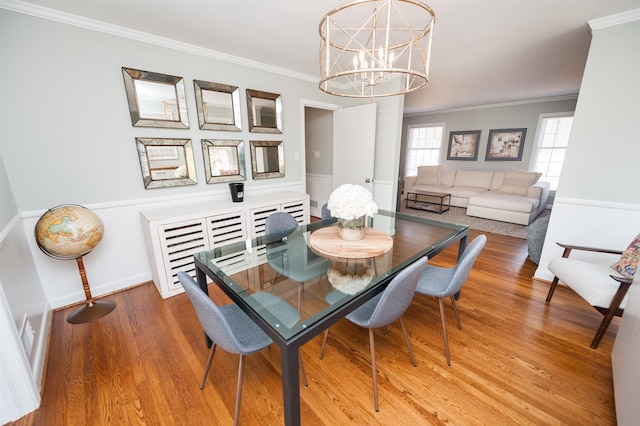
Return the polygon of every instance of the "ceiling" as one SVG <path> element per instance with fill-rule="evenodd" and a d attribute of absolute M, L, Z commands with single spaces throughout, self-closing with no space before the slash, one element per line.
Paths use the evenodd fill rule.
<path fill-rule="evenodd" d="M 405 96 L 405 114 L 409 114 L 516 101 L 573 95 L 578 94 L 591 37 L 588 21 L 640 8 L 640 0 L 423 0 L 436 14 L 431 56 L 430 83 L 426 88 Z M 159 36 L 300 73 L 319 80 L 319 45 L 318 24 L 325 13 L 349 0 L 31 0 L 23 2 L 0 0 L 0 6 L 12 9 L 11 4 L 24 6 L 28 3 Z"/>

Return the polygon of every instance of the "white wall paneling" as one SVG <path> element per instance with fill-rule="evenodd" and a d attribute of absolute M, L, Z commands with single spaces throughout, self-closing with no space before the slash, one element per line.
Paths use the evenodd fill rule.
<path fill-rule="evenodd" d="M 333 179 L 332 175 L 307 174 L 307 192 L 311 195 L 310 204 L 310 215 L 317 217 L 321 217 L 321 211 L 322 205 L 326 203 L 333 189 Z"/>

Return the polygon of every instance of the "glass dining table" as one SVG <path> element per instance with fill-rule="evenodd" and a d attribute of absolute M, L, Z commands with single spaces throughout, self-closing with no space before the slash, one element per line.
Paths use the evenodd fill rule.
<path fill-rule="evenodd" d="M 262 329 L 279 346 L 281 353 L 283 400 L 285 425 L 300 425 L 299 348 L 383 290 L 397 273 L 423 256 L 432 257 L 458 242 L 458 257 L 465 249 L 469 232 L 468 226 L 428 219 L 382 210 L 368 220 L 368 227 L 391 242 L 382 253 L 350 257 L 327 255 L 326 244 L 323 251 L 314 246 L 314 236 L 333 230 L 324 228 L 336 225 L 334 220 L 323 220 L 300 226 L 289 234 L 264 236 L 215 248 L 195 254 L 196 277 L 201 289 L 208 294 L 208 277 Z M 260 305 L 262 298 L 251 296 L 261 292 L 269 292 L 288 302 L 298 311 L 300 318 L 296 324 L 283 324 L 269 306 Z M 339 289 L 341 298 L 330 297 L 333 303 L 327 303 L 326 295 Z M 358 243 L 367 246 L 366 238 Z M 205 336 L 208 346 L 211 341 Z"/>

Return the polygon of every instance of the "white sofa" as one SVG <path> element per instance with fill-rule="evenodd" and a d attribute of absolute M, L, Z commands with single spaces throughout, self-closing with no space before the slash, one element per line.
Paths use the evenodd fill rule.
<path fill-rule="evenodd" d="M 418 170 L 418 175 L 405 178 L 403 196 L 405 200 L 408 192 L 417 190 L 451 194 L 451 206 L 466 207 L 466 215 L 525 225 L 529 225 L 546 207 L 549 193 L 549 182 L 537 182 L 541 174 L 514 169 L 506 171 L 441 170 L 439 166 L 420 166 Z"/>

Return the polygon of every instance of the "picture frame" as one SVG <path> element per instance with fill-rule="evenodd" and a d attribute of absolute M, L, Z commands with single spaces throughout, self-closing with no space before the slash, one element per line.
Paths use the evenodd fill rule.
<path fill-rule="evenodd" d="M 523 150 L 527 129 L 525 128 L 512 128 L 510 129 L 493 129 L 489 131 L 485 161 L 522 161 Z"/>
<path fill-rule="evenodd" d="M 478 148 L 480 140 L 481 130 L 473 130 L 471 131 L 454 131 L 450 132 L 449 144 L 447 154 L 447 160 L 476 161 L 478 154 Z"/>
<path fill-rule="evenodd" d="M 235 86 L 198 80 L 194 80 L 194 89 L 199 125 L 200 129 L 211 130 L 233 131 L 238 132 L 242 130 L 241 124 L 239 88 Z"/>
<path fill-rule="evenodd" d="M 178 139 L 168 138 L 135 138 L 143 182 L 145 189 L 162 188 L 197 184 L 196 171 L 192 143 L 191 139 L 182 138 Z"/>
<path fill-rule="evenodd" d="M 201 140 L 205 171 L 205 175 L 208 184 L 213 183 L 242 181 L 246 181 L 244 140 L 205 139 Z"/>
<path fill-rule="evenodd" d="M 166 128 L 189 129 L 189 123 L 184 83 L 182 77 L 122 67 L 125 88 L 131 120 L 134 127 L 147 127 Z"/>
<path fill-rule="evenodd" d="M 253 133 L 275 133 L 279 134 L 283 133 L 282 104 L 282 97 L 280 94 L 272 93 L 250 89 L 246 89 L 246 93 L 248 114 L 249 131 Z"/>
<path fill-rule="evenodd" d="M 284 160 L 284 148 L 283 141 L 257 141 L 251 140 L 250 146 L 252 169 L 252 176 L 254 180 L 281 177 L 285 177 Z"/>

